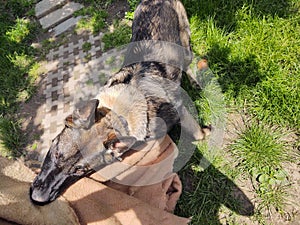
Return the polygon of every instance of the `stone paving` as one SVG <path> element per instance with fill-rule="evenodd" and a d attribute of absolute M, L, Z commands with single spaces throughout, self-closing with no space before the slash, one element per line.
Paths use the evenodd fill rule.
<path fill-rule="evenodd" d="M 35 10 L 35 14 L 39 21 L 42 26 L 42 28 L 53 34 L 53 36 L 57 36 L 65 32 L 76 25 L 77 22 L 82 18 L 81 16 L 73 17 L 73 13 L 84 7 L 83 5 L 75 2 L 64 0 L 42 0 L 36 4 Z"/>
<path fill-rule="evenodd" d="M 38 150 L 41 154 L 42 159 L 50 147 L 51 141 L 64 127 L 64 119 L 73 112 L 74 106 L 78 101 L 90 99 L 96 96 L 110 74 L 117 71 L 122 64 L 124 50 L 112 50 L 102 54 L 101 45 L 102 47 L 101 38 L 104 35 L 100 33 L 98 36 L 90 35 L 61 46 L 57 49 L 51 50 L 47 56 L 47 75 L 43 82 L 45 88 L 43 92 L 46 102 L 42 105 L 44 114 L 41 124 L 43 129 L 43 133 L 40 141 L 41 145 Z M 83 47 L 85 43 L 89 43 L 91 47 L 85 51 Z"/>
<path fill-rule="evenodd" d="M 37 149 L 34 151 L 39 153 L 39 162 L 43 159 L 50 146 L 52 139 L 64 128 L 64 119 L 73 112 L 74 106 L 78 101 L 90 99 L 96 96 L 108 77 L 110 75 L 118 70 L 122 64 L 123 56 L 125 50 L 116 49 L 103 53 L 102 49 L 104 45 L 101 41 L 103 34 L 78 36 L 69 32 L 68 37 L 70 41 L 56 49 L 50 50 L 46 57 L 47 65 L 45 66 L 47 71 L 46 76 L 41 85 L 44 102 L 41 106 L 40 121 L 39 127 L 41 128 L 42 132 Z M 48 29 L 48 32 L 54 37 L 65 32 L 74 26 L 81 17 L 72 17 L 73 12 L 83 7 L 82 5 L 70 1 L 62 0 L 42 0 L 36 4 L 36 15 L 40 22 L 43 28 Z"/>

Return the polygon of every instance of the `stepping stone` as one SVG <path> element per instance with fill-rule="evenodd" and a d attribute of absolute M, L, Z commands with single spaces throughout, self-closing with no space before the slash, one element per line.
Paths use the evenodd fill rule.
<path fill-rule="evenodd" d="M 45 16 L 40 19 L 40 23 L 44 29 L 47 29 L 58 24 L 59 23 L 66 20 L 71 17 L 74 12 L 84 7 L 80 4 L 79 3 L 69 2 L 61 8 Z"/>
<path fill-rule="evenodd" d="M 73 26 L 75 26 L 78 21 L 83 17 L 79 16 L 75 18 L 73 17 L 72 17 L 65 21 L 53 28 L 54 34 L 54 36 L 57 36 L 61 34 L 66 31 Z"/>
<path fill-rule="evenodd" d="M 44 0 L 42 1 L 41 1 L 36 4 L 35 11 L 36 17 L 39 18 L 46 15 L 46 14 L 51 12 L 59 8 L 67 2 L 67 0 L 55 0 L 57 1 L 49 0 Z"/>

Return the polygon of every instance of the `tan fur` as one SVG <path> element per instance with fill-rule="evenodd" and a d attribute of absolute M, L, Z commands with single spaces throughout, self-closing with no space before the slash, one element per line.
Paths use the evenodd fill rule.
<path fill-rule="evenodd" d="M 129 134 L 120 134 L 124 136 L 129 135 L 136 137 L 138 141 L 139 140 L 143 140 L 147 132 L 146 128 L 147 122 L 147 112 L 148 108 L 146 100 L 143 94 L 137 91 L 137 89 L 131 86 L 123 85 L 114 86 L 109 88 L 104 88 L 102 92 L 95 98 L 99 99 L 99 107 L 106 107 L 112 111 L 111 116 L 111 121 L 117 122 L 118 120 L 117 116 L 122 116 L 127 121 L 129 130 Z M 115 127 L 119 125 L 114 124 L 116 125 Z"/>
<path fill-rule="evenodd" d="M 109 80 L 107 85 L 101 89 L 97 99 L 78 102 L 71 116 L 66 118 L 66 125 L 61 132 L 53 141 L 44 161 L 41 171 L 30 188 L 30 194 L 32 201 L 36 204 L 47 204 L 55 199 L 61 192 L 80 179 L 116 161 L 121 160 L 122 155 L 131 148 L 135 148 L 145 142 L 163 137 L 179 122 L 190 137 L 195 140 L 203 139 L 206 133 L 202 130 L 194 119 L 184 107 L 180 93 L 180 84 L 182 69 L 189 64 L 189 58 L 182 58 L 189 55 L 189 37 L 190 33 L 186 13 L 181 3 L 176 0 L 142 0 L 135 13 L 132 28 L 132 42 L 138 42 L 142 45 L 149 40 L 147 46 L 136 46 L 127 50 L 123 69 Z M 162 62 L 155 58 L 147 61 L 132 62 L 130 57 L 134 58 L 134 51 L 140 47 L 149 47 L 155 40 L 154 46 L 158 54 L 164 55 L 169 58 L 166 50 L 171 50 L 171 60 L 179 64 L 172 64 L 167 60 Z M 139 60 L 147 59 L 145 52 L 141 51 L 142 55 L 137 55 Z M 161 42 L 172 44 L 164 48 Z"/>

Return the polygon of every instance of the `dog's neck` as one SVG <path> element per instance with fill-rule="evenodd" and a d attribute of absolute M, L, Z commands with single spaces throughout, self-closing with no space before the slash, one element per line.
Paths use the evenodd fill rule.
<path fill-rule="evenodd" d="M 120 84 L 110 87 L 104 87 L 101 91 L 96 98 L 100 101 L 98 107 L 105 107 L 111 110 L 111 121 L 120 121 L 119 125 L 117 123 L 112 125 L 118 126 L 124 126 L 124 122 L 121 121 L 125 119 L 125 123 L 128 125 L 128 129 L 129 135 L 136 137 L 138 141 L 139 140 L 143 141 L 147 135 L 147 102 L 144 95 L 133 86 L 131 85 Z M 121 130 L 125 130 L 120 128 L 119 128 Z"/>

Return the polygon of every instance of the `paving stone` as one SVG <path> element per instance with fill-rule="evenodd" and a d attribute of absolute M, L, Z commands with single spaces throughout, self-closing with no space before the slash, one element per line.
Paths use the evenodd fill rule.
<path fill-rule="evenodd" d="M 51 71 L 55 69 L 56 67 L 57 69 L 58 62 L 56 61 L 52 61 L 53 59 L 53 53 L 51 50 L 50 52 L 47 56 L 47 58 L 50 62 L 49 61 L 45 67 L 45 68 L 47 71 Z"/>
<path fill-rule="evenodd" d="M 66 31 L 77 24 L 77 22 L 83 17 L 79 16 L 77 17 L 72 17 L 56 26 L 56 27 L 53 28 L 54 34 L 54 36 L 58 36 Z"/>
<path fill-rule="evenodd" d="M 54 122 L 50 124 L 50 133 L 53 133 L 57 131 L 57 124 L 58 123 Z"/>
<path fill-rule="evenodd" d="M 73 13 L 78 10 L 84 7 L 80 4 L 79 3 L 69 2 L 61 8 L 56 10 L 53 12 L 43 17 L 39 20 L 40 22 L 40 23 L 44 29 L 47 29 L 53 26 L 54 26 L 60 22 L 61 22 L 72 16 Z"/>
<path fill-rule="evenodd" d="M 87 100 L 96 96 L 109 75 L 112 73 L 112 69 L 120 62 L 122 57 L 115 57 L 120 55 L 120 52 L 116 51 L 111 51 L 103 55 L 99 45 L 102 36 L 94 36 L 90 35 L 84 39 L 74 40 L 50 52 L 46 57 L 49 63 L 48 69 L 50 69 L 44 81 L 44 93 L 46 101 L 43 107 L 44 113 L 41 125 L 44 131 L 43 135 L 41 137 L 41 144 L 39 148 L 41 155 L 41 159 L 43 159 L 51 144 L 51 140 L 60 132 L 64 125 L 64 120 L 66 116 L 72 114 L 75 104 L 82 99 Z M 82 52 L 82 45 L 87 41 L 83 41 L 86 40 L 91 43 L 91 49 L 87 52 Z M 84 59 L 86 54 L 90 54 L 93 55 L 92 60 L 88 60 L 85 64 Z M 112 63 L 107 61 L 111 58 L 116 58 Z M 79 63 L 76 66 L 75 62 Z"/>
<path fill-rule="evenodd" d="M 36 17 L 40 18 L 41 17 L 54 10 L 58 8 L 67 2 L 69 0 L 44 0 L 39 2 L 38 2 L 35 7 L 35 13 Z"/>

